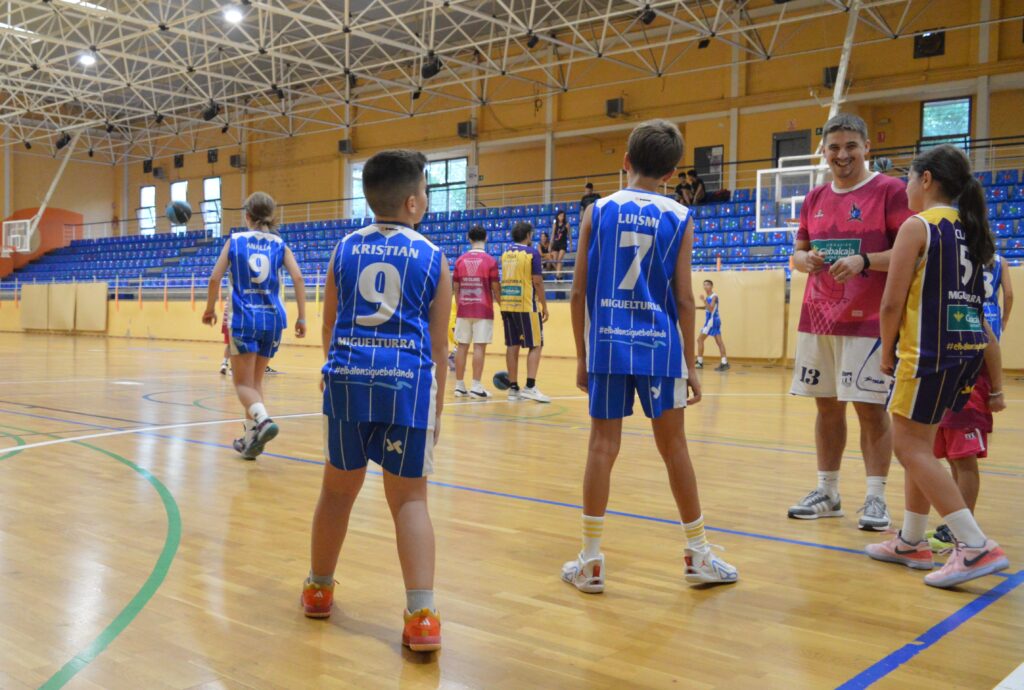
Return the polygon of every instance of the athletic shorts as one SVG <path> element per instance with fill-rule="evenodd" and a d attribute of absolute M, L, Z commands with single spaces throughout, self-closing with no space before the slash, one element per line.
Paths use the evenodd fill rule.
<path fill-rule="evenodd" d="M 276 354 L 281 342 L 281 330 L 271 331 L 237 332 L 233 330 L 231 334 L 230 355 L 236 355 L 254 353 L 262 357 L 271 358 Z"/>
<path fill-rule="evenodd" d="M 721 322 L 718 320 L 713 320 L 709 323 L 705 323 L 701 330 L 702 334 L 713 337 L 721 334 Z"/>
<path fill-rule="evenodd" d="M 954 461 L 973 456 L 980 458 L 987 458 L 987 433 L 979 429 L 957 429 L 940 427 L 937 430 L 933 447 L 933 453 L 936 458 L 943 458 Z"/>
<path fill-rule="evenodd" d="M 543 329 L 539 312 L 532 312 L 501 311 L 504 329 L 506 346 L 519 346 L 532 349 L 543 345 Z"/>
<path fill-rule="evenodd" d="M 964 407 L 969 399 L 979 372 L 983 363 L 983 354 L 955 366 L 918 378 L 902 376 L 900 370 L 901 363 L 897 364 L 893 386 L 889 395 L 887 408 L 892 413 L 926 425 L 938 424 L 948 408 L 957 413 Z"/>
<path fill-rule="evenodd" d="M 639 395 L 644 415 L 651 419 L 658 418 L 666 410 L 686 407 L 687 393 L 687 378 L 655 377 L 613 374 L 601 374 L 589 373 L 588 378 L 589 406 L 590 417 L 598 419 L 619 419 L 633 415 L 634 396 Z"/>
<path fill-rule="evenodd" d="M 797 343 L 791 394 L 806 397 L 819 397 L 834 398 L 846 402 L 860 402 L 885 405 L 892 379 L 881 372 L 881 340 L 872 337 L 819 335 L 799 332 Z"/>
<path fill-rule="evenodd" d="M 456 319 L 454 334 L 455 342 L 459 344 L 491 344 L 493 335 L 493 319 L 477 318 L 463 318 L 461 317 Z"/>
<path fill-rule="evenodd" d="M 388 473 L 402 477 L 415 478 L 426 476 L 433 472 L 434 429 L 421 429 L 381 422 L 348 422 L 323 415 L 324 448 L 327 459 L 333 467 L 342 470 L 354 470 L 366 467 L 369 459 L 378 464 Z"/>

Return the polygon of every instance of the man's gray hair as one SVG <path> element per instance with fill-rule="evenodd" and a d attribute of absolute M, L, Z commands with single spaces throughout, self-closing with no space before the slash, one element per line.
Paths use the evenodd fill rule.
<path fill-rule="evenodd" d="M 859 133 L 866 142 L 868 139 L 868 129 L 864 120 L 856 115 L 848 113 L 839 113 L 827 121 L 823 129 L 823 135 L 826 137 L 831 133 L 838 131 L 849 131 Z"/>

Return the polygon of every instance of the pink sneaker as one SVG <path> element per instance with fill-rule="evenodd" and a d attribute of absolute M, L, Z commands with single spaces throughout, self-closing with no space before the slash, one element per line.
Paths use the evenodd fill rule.
<path fill-rule="evenodd" d="M 1005 552 L 994 540 L 988 539 L 984 546 L 976 548 L 968 547 L 962 543 L 958 543 L 947 561 L 940 569 L 924 577 L 925 584 L 941 588 L 949 588 L 970 580 L 1006 569 L 1009 565 Z"/>
<path fill-rule="evenodd" d="M 900 535 L 896 534 L 890 539 L 882 543 L 868 545 L 865 549 L 866 553 L 873 559 L 881 561 L 901 564 L 914 569 L 930 570 L 934 567 L 932 553 L 927 541 L 923 540 L 915 545 L 904 540 Z"/>

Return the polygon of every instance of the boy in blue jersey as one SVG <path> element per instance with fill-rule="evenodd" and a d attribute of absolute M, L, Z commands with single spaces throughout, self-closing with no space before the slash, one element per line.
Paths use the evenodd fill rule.
<path fill-rule="evenodd" d="M 697 346 L 696 368 L 702 370 L 705 339 L 709 336 L 713 337 L 719 349 L 721 359 L 721 363 L 714 371 L 723 372 L 729 370 L 730 366 L 728 362 L 723 338 L 721 334 L 721 322 L 719 310 L 720 301 L 714 290 L 713 280 L 705 280 L 702 285 L 705 292 L 705 322 L 698 337 Z"/>
<path fill-rule="evenodd" d="M 281 270 L 285 268 L 292 277 L 298 312 L 295 328 L 296 336 L 302 338 L 306 333 L 304 281 L 294 256 L 276 230 L 275 202 L 269 195 L 257 191 L 247 199 L 243 207 L 248 230 L 230 234 L 216 263 L 208 284 L 208 300 L 202 319 L 205 324 L 214 325 L 218 319 L 214 310 L 223 275 L 227 273 L 230 281 L 231 307 L 225 310 L 225 324 L 228 328 L 232 375 L 238 397 L 246 411 L 243 437 L 234 441 L 233 447 L 244 459 L 254 460 L 279 431 L 266 409 L 263 391 L 263 377 L 280 344 L 282 331 L 287 327 L 287 317 L 281 298 Z"/>
<path fill-rule="evenodd" d="M 302 596 L 305 615 L 318 619 L 330 616 L 333 599 L 334 574 L 352 507 L 365 477 L 368 459 L 382 465 L 385 494 L 394 520 L 407 597 L 402 643 L 417 652 L 440 649 L 440 620 L 434 604 L 434 535 L 427 507 L 427 475 L 432 472 L 433 450 L 439 434 L 445 384 L 451 280 L 445 255 L 414 229 L 428 208 L 424 156 L 416 151 L 396 150 L 374 154 L 363 167 L 363 191 L 376 222 L 343 238 L 330 258 L 324 305 L 323 348 L 327 361 L 323 368 L 325 472 L 312 526 L 311 569 Z"/>
<path fill-rule="evenodd" d="M 589 393 L 589 409 L 592 422 L 583 492 L 583 547 L 577 558 L 562 565 L 562 579 L 585 593 L 603 592 L 606 576 L 600 541 L 610 488 L 610 475 L 620 447 L 623 418 L 632 414 L 634 397 L 639 394 L 643 411 L 652 421 L 655 443 L 664 460 L 687 540 L 684 552 L 686 581 L 697 584 L 732 583 L 738 579 L 737 570 L 714 554 L 706 538 L 697 487 L 684 432 L 684 408 L 701 400 L 700 382 L 687 374 L 694 369 L 695 305 L 691 282 L 693 227 L 689 209 L 657 192 L 672 177 L 683 152 L 683 139 L 676 125 L 661 119 L 639 125 L 630 135 L 623 166 L 627 173 L 627 188 L 599 200 L 586 210 L 582 220 L 571 300 L 571 312 L 577 352 L 577 387 Z"/>

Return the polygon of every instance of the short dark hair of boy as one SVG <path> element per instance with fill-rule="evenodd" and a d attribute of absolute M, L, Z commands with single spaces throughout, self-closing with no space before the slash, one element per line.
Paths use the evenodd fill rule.
<path fill-rule="evenodd" d="M 703 281 L 705 284 L 708 284 L 712 286 L 713 288 L 714 284 L 713 281 L 708 279 L 707 279 Z"/>
<path fill-rule="evenodd" d="M 594 189 L 593 184 L 588 182 L 588 183 L 585 184 L 585 189 L 592 190 Z"/>
<path fill-rule="evenodd" d="M 375 216 L 393 216 L 398 215 L 407 199 L 417 193 L 420 184 L 424 179 L 424 171 L 427 161 L 425 156 L 417 151 L 400 149 L 379 152 L 370 158 L 364 165 L 362 173 L 362 181 L 365 198 Z"/>
<path fill-rule="evenodd" d="M 467 236 L 470 242 L 482 242 L 486 241 L 487 235 L 486 229 L 479 225 L 473 225 L 468 231 Z"/>
<path fill-rule="evenodd" d="M 683 154 L 684 140 L 677 126 L 668 121 L 657 119 L 640 124 L 630 134 L 627 145 L 631 167 L 642 176 L 650 178 L 661 178 L 675 170 Z"/>
<path fill-rule="evenodd" d="M 533 233 L 534 229 L 533 225 L 528 222 L 522 221 L 516 223 L 513 227 L 511 233 L 512 240 L 517 243 L 522 243 Z"/>
<path fill-rule="evenodd" d="M 696 170 L 692 169 L 687 171 L 687 176 L 699 179 L 699 177 Z"/>

